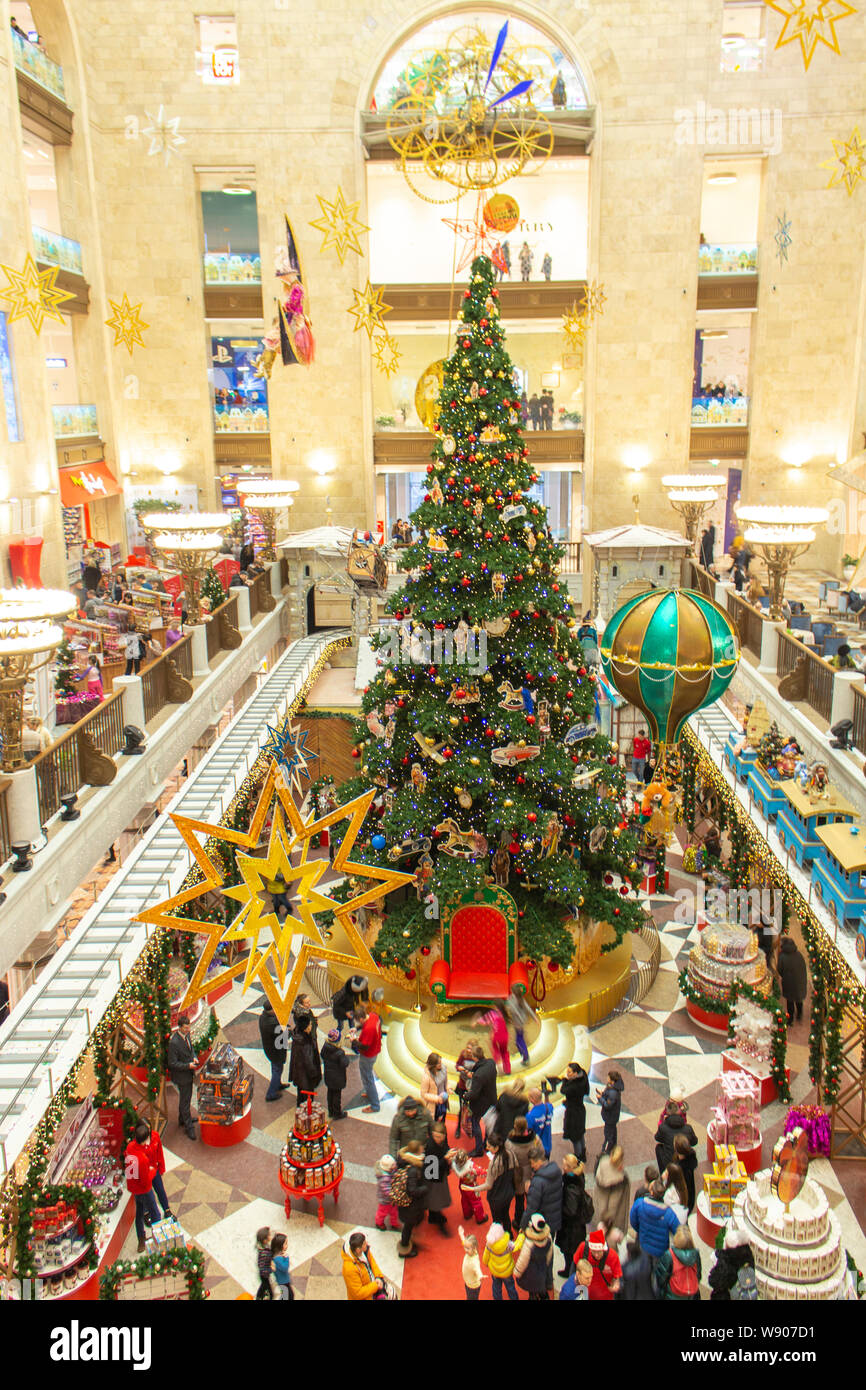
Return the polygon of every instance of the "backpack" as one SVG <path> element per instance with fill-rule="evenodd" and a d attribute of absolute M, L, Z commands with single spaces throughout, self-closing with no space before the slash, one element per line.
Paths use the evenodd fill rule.
<path fill-rule="evenodd" d="M 679 1259 L 676 1250 L 672 1249 L 672 1270 L 668 1285 L 669 1292 L 679 1299 L 697 1299 L 699 1295 L 699 1281 L 696 1265 L 686 1264 Z"/>
<path fill-rule="evenodd" d="M 396 1169 L 392 1175 L 391 1184 L 391 1201 L 398 1207 L 407 1207 L 412 1203 L 412 1198 L 408 1191 L 408 1180 L 409 1168 L 404 1166 Z"/>
<path fill-rule="evenodd" d="M 580 1213 L 580 1219 L 588 1228 L 594 1217 L 594 1206 L 593 1199 L 589 1192 L 585 1190 L 582 1199 L 582 1205 Z"/>

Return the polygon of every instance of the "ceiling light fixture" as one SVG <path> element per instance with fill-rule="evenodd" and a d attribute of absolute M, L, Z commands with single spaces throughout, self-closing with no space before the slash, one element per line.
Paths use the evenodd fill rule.
<path fill-rule="evenodd" d="M 223 186 L 221 191 L 225 194 L 231 196 L 246 196 L 251 195 L 253 191 L 251 187 L 245 184 L 237 183 L 228 183 Z"/>
<path fill-rule="evenodd" d="M 708 184 L 717 186 L 732 184 L 737 181 L 737 173 L 730 171 L 714 173 L 708 176 Z"/>

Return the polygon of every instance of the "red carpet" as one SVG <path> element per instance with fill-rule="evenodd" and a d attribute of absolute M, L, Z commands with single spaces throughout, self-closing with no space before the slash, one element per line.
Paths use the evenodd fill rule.
<path fill-rule="evenodd" d="M 444 1211 L 447 1218 L 446 1235 L 442 1234 L 440 1228 L 430 1224 L 426 1218 L 414 1231 L 415 1246 L 419 1251 L 418 1257 L 403 1261 L 402 1299 L 406 1301 L 466 1300 L 462 1274 L 463 1249 L 456 1229 L 462 1223 L 467 1234 L 471 1232 L 477 1236 L 479 1255 L 483 1254 L 489 1223 L 489 1211 L 483 1198 L 485 1225 L 479 1225 L 473 1216 L 464 1222 L 456 1176 L 452 1173 L 448 1181 L 453 1203 Z M 446 1120 L 450 1145 L 470 1150 L 472 1145 L 463 1133 L 456 1141 L 456 1116 Z M 491 1279 L 482 1263 L 485 1276 L 482 1281 L 480 1300 L 492 1301 Z M 487 1162 L 486 1158 L 474 1160 L 480 1173 L 486 1172 Z"/>

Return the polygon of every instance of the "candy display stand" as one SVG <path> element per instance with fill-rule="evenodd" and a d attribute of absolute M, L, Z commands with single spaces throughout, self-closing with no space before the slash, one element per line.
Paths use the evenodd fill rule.
<path fill-rule="evenodd" d="M 758 1088 L 758 1104 L 762 1107 L 777 1099 L 777 1086 L 772 1074 L 773 1066 L 773 1036 L 775 1024 L 773 1015 L 758 1003 L 745 997 L 740 997 L 731 1012 L 732 1044 L 722 1055 L 723 1072 L 745 1074 L 753 1079 Z"/>
<path fill-rule="evenodd" d="M 737 1069 L 733 1071 L 723 1071 L 718 1079 L 717 1102 L 713 1109 L 713 1115 L 707 1127 L 707 1157 L 710 1163 L 715 1164 L 718 1150 L 733 1148 L 747 1173 L 752 1174 L 760 1169 L 762 1160 L 762 1138 L 760 1118 L 760 1086 L 756 1079 L 744 1070 Z"/>
<path fill-rule="evenodd" d="M 698 1196 L 696 1204 L 696 1223 L 699 1236 L 707 1245 L 714 1246 L 720 1231 L 724 1229 L 731 1217 L 736 1199 L 746 1186 L 748 1174 L 735 1149 L 724 1144 L 715 1144 L 714 1149 L 713 1170 L 703 1175 L 704 1189 Z"/>
<path fill-rule="evenodd" d="M 729 922 L 708 922 L 703 928 L 700 939 L 690 952 L 687 968 L 688 982 L 702 998 L 700 1003 L 687 997 L 686 1009 L 695 1022 L 712 1031 L 727 1033 L 729 1005 L 733 983 L 739 980 L 761 989 L 766 988 L 767 963 L 758 947 L 756 934 L 745 927 Z M 714 1001 L 718 1001 L 718 1011 L 712 1007 Z"/>
<path fill-rule="evenodd" d="M 242 1060 L 231 1046 L 226 1043 L 214 1049 L 199 1074 L 197 1093 L 200 1137 L 202 1142 L 212 1147 L 229 1147 L 239 1144 L 250 1135 L 253 1076 L 246 1071 Z"/>
<path fill-rule="evenodd" d="M 304 1106 L 297 1108 L 292 1132 L 280 1155 L 279 1181 L 285 1194 L 285 1212 L 288 1219 L 291 1215 L 291 1198 L 306 1201 L 314 1198 L 318 1204 L 318 1218 L 320 1226 L 324 1225 L 324 1197 L 332 1192 L 336 1205 L 344 1170 L 340 1145 L 335 1142 L 321 1105 L 309 1095 Z"/>

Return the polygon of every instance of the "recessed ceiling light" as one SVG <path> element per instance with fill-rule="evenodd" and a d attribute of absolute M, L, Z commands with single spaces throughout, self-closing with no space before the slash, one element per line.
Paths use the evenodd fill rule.
<path fill-rule="evenodd" d="M 720 329 L 706 329 L 701 331 L 700 336 L 702 340 L 715 339 L 724 339 L 728 337 L 728 330 Z"/>
<path fill-rule="evenodd" d="M 711 174 L 708 178 L 708 183 L 712 185 L 721 185 L 732 184 L 737 181 L 737 173 L 730 171 Z"/>
<path fill-rule="evenodd" d="M 228 183 L 223 186 L 222 191 L 224 194 L 232 196 L 244 196 L 251 195 L 253 190 L 247 185 L 239 183 Z"/>
<path fill-rule="evenodd" d="M 746 36 L 741 33 L 729 33 L 722 36 L 722 48 L 729 48 L 737 47 L 740 43 L 745 41 Z"/>

